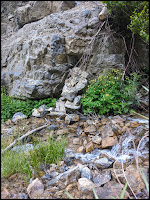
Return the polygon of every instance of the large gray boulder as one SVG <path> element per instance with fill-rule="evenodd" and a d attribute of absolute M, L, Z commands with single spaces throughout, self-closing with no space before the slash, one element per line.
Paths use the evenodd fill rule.
<path fill-rule="evenodd" d="M 28 98 L 33 99 L 39 99 L 49 97 L 59 97 L 62 91 L 65 81 L 70 69 L 74 67 L 77 62 L 82 56 L 86 46 L 91 42 L 91 38 L 97 31 L 94 27 L 100 22 L 98 16 L 103 7 L 97 7 L 97 4 L 90 2 L 82 2 L 81 4 L 71 9 L 65 11 L 61 8 L 59 13 L 53 13 L 46 16 L 44 18 L 34 22 L 26 24 L 16 32 L 9 36 L 10 37 L 3 36 L 1 45 L 2 57 L 1 63 L 2 67 L 1 79 L 2 83 L 6 85 L 8 94 L 14 97 L 22 99 Z M 90 63 L 88 66 L 88 71 L 92 76 L 97 75 L 104 68 L 110 67 L 117 65 L 122 68 L 124 65 L 124 52 L 119 42 L 117 45 L 118 53 L 114 51 L 115 47 L 111 47 L 111 41 L 105 42 L 102 49 L 100 45 L 97 45 L 99 41 L 97 41 L 92 53 Z M 77 88 L 78 91 L 83 88 Z M 25 23 L 30 22 L 28 19 Z M 26 3 L 25 7 L 29 7 Z M 40 10 L 44 9 L 44 5 Z M 78 86 L 82 86 L 82 84 L 78 84 Z M 110 49 L 109 48 L 113 49 L 113 53 Z M 23 22 L 21 22 L 23 26 Z"/>
<path fill-rule="evenodd" d="M 30 1 L 25 5 L 17 8 L 15 12 L 15 16 L 16 22 L 18 26 L 18 28 L 20 28 L 24 26 L 26 24 L 37 21 L 53 13 L 54 13 L 67 10 L 74 7 L 76 5 L 75 1 Z"/>

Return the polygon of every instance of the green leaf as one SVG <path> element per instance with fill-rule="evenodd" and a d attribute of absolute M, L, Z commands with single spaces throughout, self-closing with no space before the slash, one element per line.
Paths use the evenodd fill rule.
<path fill-rule="evenodd" d="M 74 199 L 69 193 L 65 191 L 65 192 L 68 196 L 70 199 Z"/>
<path fill-rule="evenodd" d="M 142 175 L 146 188 L 149 194 L 149 185 L 145 175 L 142 169 L 143 168 L 140 168 Z"/>
<path fill-rule="evenodd" d="M 125 193 L 128 185 L 127 181 L 121 193 L 120 198 L 121 199 L 123 199 Z"/>

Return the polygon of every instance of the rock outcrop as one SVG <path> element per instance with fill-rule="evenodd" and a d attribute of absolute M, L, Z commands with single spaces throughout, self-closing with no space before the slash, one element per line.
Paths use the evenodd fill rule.
<path fill-rule="evenodd" d="M 52 9 L 48 9 L 50 5 L 59 3 L 54 1 L 53 3 L 45 1 L 41 2 L 42 7 L 39 8 L 39 3 L 35 1 L 26 4 L 18 8 L 14 15 L 14 19 L 18 14 L 18 24 L 20 29 L 16 32 L 13 32 L 9 35 L 2 35 L 2 67 L 1 82 L 6 85 L 8 94 L 14 97 L 22 99 L 28 98 L 33 99 L 40 99 L 50 97 L 60 97 L 65 81 L 70 69 L 74 67 L 77 62 L 82 56 L 86 46 L 88 45 L 94 35 L 97 31 L 96 25 L 103 23 L 99 20 L 98 16 L 102 9 L 102 7 L 92 2 L 83 2 L 76 6 L 73 1 L 72 4 L 65 2 L 60 2 L 59 7 L 55 6 L 57 8 L 52 11 L 57 13 L 51 13 Z M 112 43 L 111 37 L 101 44 L 104 38 L 102 33 L 97 39 L 93 49 L 87 71 L 90 75 L 89 78 L 92 78 L 100 73 L 105 68 L 115 67 L 124 68 L 124 50 L 121 39 L 115 39 L 116 42 Z M 103 29 L 104 34 L 105 32 L 104 26 Z"/>

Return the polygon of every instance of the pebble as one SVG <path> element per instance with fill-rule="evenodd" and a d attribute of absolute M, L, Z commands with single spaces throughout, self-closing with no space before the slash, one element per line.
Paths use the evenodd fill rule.
<path fill-rule="evenodd" d="M 93 151 L 94 149 L 94 147 L 93 142 L 89 142 L 85 147 L 86 149 L 86 153 L 89 152 Z"/>
<path fill-rule="evenodd" d="M 42 182 L 37 178 L 33 181 L 31 182 L 33 183 L 29 184 L 29 186 L 27 188 L 27 192 L 28 194 L 31 199 L 39 198 L 42 194 L 44 191 L 44 186 Z"/>
<path fill-rule="evenodd" d="M 93 184 L 92 181 L 88 180 L 90 179 L 84 178 L 79 178 L 78 181 L 78 190 L 84 192 L 84 193 L 88 193 L 88 192 L 93 190 L 93 186 L 92 188 Z"/>
<path fill-rule="evenodd" d="M 97 144 L 100 144 L 102 140 L 103 139 L 99 136 L 95 135 L 92 139 L 93 142 Z"/>
<path fill-rule="evenodd" d="M 74 138 L 73 140 L 73 144 L 75 144 L 76 145 L 81 143 L 79 138 Z"/>
<path fill-rule="evenodd" d="M 106 158 L 100 158 L 102 159 L 95 160 L 95 164 L 97 168 L 104 169 L 110 167 L 114 161 L 110 159 Z"/>
<path fill-rule="evenodd" d="M 81 170 L 81 178 L 86 178 L 90 180 L 92 179 L 92 174 L 91 170 L 87 167 L 83 167 Z"/>
<path fill-rule="evenodd" d="M 85 151 L 85 147 L 84 146 L 80 146 L 77 150 L 77 153 L 84 153 Z"/>
<path fill-rule="evenodd" d="M 98 187 L 99 187 L 108 182 L 111 180 L 111 174 L 110 170 L 108 171 L 107 171 L 103 173 L 103 170 L 102 172 L 95 175 L 94 174 L 92 181 L 93 179 L 94 184 Z"/>
<path fill-rule="evenodd" d="M 112 136 L 114 137 L 109 137 L 102 139 L 102 148 L 110 147 L 116 145 L 118 142 L 117 136 Z"/>
<path fill-rule="evenodd" d="M 43 179 L 49 180 L 53 178 L 53 176 L 48 174 L 46 174 L 42 176 L 42 180 Z"/>
<path fill-rule="evenodd" d="M 47 127 L 49 130 L 57 130 L 58 128 L 59 127 L 55 124 L 53 124 Z"/>

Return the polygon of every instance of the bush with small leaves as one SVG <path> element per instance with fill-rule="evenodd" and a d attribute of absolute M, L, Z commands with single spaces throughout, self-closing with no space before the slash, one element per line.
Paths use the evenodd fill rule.
<path fill-rule="evenodd" d="M 137 95 L 136 97 L 138 83 L 137 81 L 139 77 L 136 73 L 131 74 L 130 77 L 127 77 L 121 87 L 121 83 L 122 73 L 118 70 L 113 70 L 111 71 L 106 71 L 102 72 L 96 81 L 96 79 L 91 81 L 86 92 L 81 100 L 81 102 L 84 114 L 90 113 L 107 114 L 127 113 L 132 106 L 138 102 Z"/>

